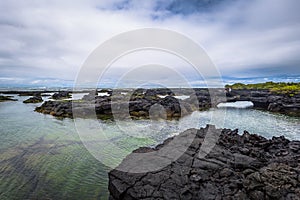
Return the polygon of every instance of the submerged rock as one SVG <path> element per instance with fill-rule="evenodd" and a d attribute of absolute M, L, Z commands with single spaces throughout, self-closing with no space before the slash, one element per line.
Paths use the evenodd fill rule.
<path fill-rule="evenodd" d="M 125 158 L 121 164 L 115 169 L 109 172 L 109 185 L 110 199 L 115 200 L 124 199 L 128 200 L 135 199 L 196 199 L 194 200 L 208 199 L 299 199 L 300 195 L 300 141 L 290 141 L 282 137 L 275 137 L 268 139 L 245 131 L 243 135 L 239 135 L 237 130 L 221 129 L 217 129 L 213 126 L 208 126 L 199 130 L 194 129 L 190 129 L 174 137 L 167 140 L 161 145 L 154 148 L 139 148 Z M 137 168 L 145 163 L 161 163 L 161 161 L 168 158 L 168 155 L 159 153 L 161 149 L 167 146 L 174 141 L 184 141 L 187 136 L 192 136 L 193 140 L 179 158 L 173 161 L 168 165 L 160 169 L 153 171 L 135 173 Z M 201 148 L 209 131 L 220 133 L 220 136 L 210 152 L 204 157 L 198 156 L 201 152 Z M 159 152 L 153 157 L 143 154 L 147 152 Z M 174 151 L 179 150 L 176 147 Z"/>

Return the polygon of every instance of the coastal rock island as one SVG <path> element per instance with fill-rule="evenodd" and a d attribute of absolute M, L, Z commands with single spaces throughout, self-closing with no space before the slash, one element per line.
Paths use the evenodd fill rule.
<path fill-rule="evenodd" d="M 91 91 L 81 99 L 72 101 L 71 100 L 51 101 L 47 101 L 34 110 L 45 114 L 50 114 L 57 117 L 73 117 L 73 111 L 76 109 L 77 113 L 81 113 L 81 117 L 88 117 L 95 113 L 99 119 L 109 119 L 113 118 L 112 107 L 128 107 L 130 117 L 134 119 L 145 118 L 149 118 L 149 113 L 152 106 L 156 104 L 162 105 L 165 109 L 166 113 L 168 119 L 176 119 L 189 114 L 196 110 L 205 110 L 211 108 L 209 93 L 207 89 L 197 89 L 194 97 L 187 96 L 185 100 L 178 99 L 172 91 L 168 89 L 138 89 L 134 91 L 118 90 L 114 90 L 114 96 L 111 95 L 112 91 L 106 92 L 108 95 L 99 95 L 97 91 Z M 172 89 L 182 95 L 186 95 L 187 89 Z M 129 93 L 133 93 L 129 96 L 123 93 Z"/>
<path fill-rule="evenodd" d="M 300 141 L 290 141 L 282 136 L 269 139 L 245 131 L 242 135 L 238 134 L 238 130 L 222 129 L 216 129 L 213 125 L 209 125 L 205 128 L 197 129 L 190 129 L 172 138 L 167 139 L 164 143 L 154 148 L 146 147 L 137 149 L 132 153 L 141 153 L 158 151 L 166 145 L 176 139 L 183 139 L 188 135 L 193 134 L 194 139 L 185 152 L 176 160 L 162 169 L 141 173 L 127 172 L 118 169 L 133 165 L 132 161 L 136 163 L 135 154 L 128 155 L 117 168 L 110 171 L 109 176 L 109 184 L 110 200 L 161 199 L 192 199 L 196 200 L 223 199 L 285 199 L 293 200 L 300 199 Z M 198 155 L 208 130 L 220 132 L 220 136 L 211 151 L 204 157 L 199 157 Z M 157 157 L 151 161 L 154 163 L 161 158 Z"/>
<path fill-rule="evenodd" d="M 101 119 L 108 119 L 113 118 L 111 107 L 125 106 L 129 107 L 129 111 L 131 118 L 137 119 L 142 118 L 149 118 L 150 107 L 156 104 L 164 106 L 168 119 L 176 119 L 198 110 L 206 110 L 212 107 L 216 107 L 218 103 L 244 101 L 251 101 L 253 104 L 253 108 L 291 116 L 300 117 L 300 95 L 299 91 L 278 92 L 268 89 L 244 89 L 242 88 L 226 90 L 223 88 L 216 89 L 198 88 L 192 88 L 193 92 L 189 89 L 179 88 L 175 88 L 171 90 L 167 89 L 138 89 L 134 91 L 130 97 L 126 96 L 126 90 L 113 90 L 114 97 L 112 97 L 112 90 L 108 90 L 107 95 L 102 96 L 96 91 L 90 91 L 90 93 L 79 100 L 64 100 L 64 98 L 70 98 L 71 94 L 68 92 L 63 92 L 55 93 L 51 98 L 59 101 L 46 101 L 40 106 L 36 108 L 36 111 L 46 114 L 50 114 L 57 117 L 73 117 L 72 108 L 74 108 L 78 111 L 82 110 L 83 116 L 81 117 L 89 117 L 89 113 L 96 113 L 97 117 Z M 185 98 L 181 99 L 176 96 L 174 92 L 178 95 L 185 96 Z"/>
<path fill-rule="evenodd" d="M 22 102 L 25 103 L 38 103 L 43 102 L 43 100 L 41 96 L 35 96 L 31 97 L 28 99 Z"/>
<path fill-rule="evenodd" d="M 11 101 L 17 101 L 17 99 L 13 99 L 13 97 L 11 96 L 6 96 L 0 95 L 0 102 Z"/>

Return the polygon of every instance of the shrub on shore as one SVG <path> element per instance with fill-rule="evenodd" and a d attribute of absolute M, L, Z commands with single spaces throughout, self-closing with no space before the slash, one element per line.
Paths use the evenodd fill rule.
<path fill-rule="evenodd" d="M 280 93 L 284 93 L 293 94 L 300 93 L 300 83 L 295 83 L 287 82 L 289 83 L 281 82 L 277 82 L 279 83 L 273 82 L 268 82 L 264 83 L 246 84 L 240 83 L 236 83 L 231 85 L 227 85 L 225 86 L 226 88 L 237 89 L 246 89 L 269 90 L 272 92 Z"/>

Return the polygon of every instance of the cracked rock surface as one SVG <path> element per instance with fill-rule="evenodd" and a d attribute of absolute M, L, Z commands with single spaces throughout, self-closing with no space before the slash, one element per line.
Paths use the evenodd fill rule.
<path fill-rule="evenodd" d="M 216 129 L 211 124 L 206 127 L 198 130 L 194 129 L 190 129 L 172 138 L 167 139 L 164 143 L 154 148 L 143 147 L 136 150 L 131 154 L 126 157 L 120 165 L 109 173 L 109 188 L 111 200 L 124 199 L 128 200 L 139 199 L 193 199 L 197 200 L 206 199 L 280 199 L 300 199 L 300 141 L 290 141 L 281 136 L 269 139 L 244 131 L 243 135 L 238 135 L 238 130 L 220 129 Z M 210 130 L 215 133 L 219 132 L 220 136 L 216 140 L 216 144 L 211 146 L 211 151 L 205 156 L 199 156 L 202 150 L 201 146 L 206 141 L 205 137 Z M 179 157 L 173 160 L 171 157 L 163 153 L 156 153 L 161 151 L 171 143 L 178 144 L 173 141 L 181 141 L 183 149 L 177 145 L 180 150 L 185 150 Z M 167 160 L 171 163 L 163 167 L 154 171 L 135 173 L 139 167 L 147 162 L 159 165 L 163 160 Z M 153 156 L 147 153 L 154 153 Z M 144 166 L 146 170 L 148 166 Z M 149 169 L 153 169 L 150 165 Z"/>

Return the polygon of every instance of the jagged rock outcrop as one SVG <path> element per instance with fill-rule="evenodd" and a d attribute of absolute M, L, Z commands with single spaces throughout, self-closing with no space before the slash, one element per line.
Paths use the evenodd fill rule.
<path fill-rule="evenodd" d="M 69 91 L 62 91 L 55 93 L 50 97 L 53 99 L 57 100 L 71 98 L 71 95 Z"/>
<path fill-rule="evenodd" d="M 45 101 L 41 106 L 37 107 L 36 107 L 35 111 L 45 114 L 49 114 L 58 117 L 67 117 L 72 118 L 72 102 L 70 101 L 61 101 L 63 102 L 57 101 Z"/>
<path fill-rule="evenodd" d="M 49 101 L 45 102 L 39 107 L 35 109 L 38 112 L 49 114 L 59 117 L 73 117 L 72 105 L 77 114 L 81 112 L 81 117 L 89 117 L 96 113 L 97 117 L 101 119 L 113 118 L 112 107 L 114 107 L 117 112 L 126 108 L 127 108 L 129 112 L 118 113 L 119 117 L 130 117 L 135 119 L 142 118 L 149 118 L 152 106 L 156 104 L 162 105 L 166 113 L 166 118 L 171 119 L 179 118 L 192 112 L 200 109 L 202 110 L 210 108 L 210 103 L 206 102 L 208 93 L 206 90 L 203 95 L 199 95 L 198 99 L 190 98 L 183 100 L 178 99 L 173 96 L 168 96 L 162 97 L 159 95 L 175 95 L 167 89 L 137 89 L 128 98 L 119 91 L 114 91 L 114 96 L 98 96 L 98 91 L 92 91 L 86 95 L 79 101 Z M 201 99 L 201 104 L 195 106 L 195 102 Z M 104 91 L 111 95 L 113 91 L 107 90 Z"/>
<path fill-rule="evenodd" d="M 278 93 L 272 92 L 268 90 L 261 90 L 240 89 L 236 90 L 233 90 L 229 92 L 227 92 L 227 101 L 231 102 L 240 101 L 249 101 L 253 102 L 255 108 L 261 109 L 293 116 L 297 116 L 300 117 L 300 94 L 290 94 Z"/>
<path fill-rule="evenodd" d="M 140 148 L 133 152 L 139 154 L 131 154 L 124 159 L 120 166 L 109 172 L 109 188 L 111 200 L 162 199 L 192 199 L 196 200 L 219 199 L 268 199 L 272 200 L 279 199 L 283 200 L 288 199 L 293 200 L 300 199 L 300 141 L 290 141 L 283 137 L 275 137 L 268 139 L 245 131 L 243 135 L 239 135 L 237 130 L 221 129 L 216 129 L 212 126 L 208 126 L 199 130 L 193 129 L 188 130 L 173 138 L 167 139 L 163 144 L 153 148 Z M 193 135 L 194 139 L 186 150 L 180 157 L 161 169 L 154 171 L 139 173 L 134 173 L 134 168 L 139 165 L 142 165 L 147 159 L 151 159 L 151 163 L 155 163 L 161 159 L 165 159 L 168 156 L 160 157 L 142 157 L 137 160 L 135 159 L 136 155 L 144 155 L 140 153 L 161 151 L 160 150 L 174 140 L 182 141 L 188 135 Z M 208 130 L 221 132 L 216 144 L 208 154 L 204 157 L 199 157 L 199 152 L 203 143 Z M 117 170 L 127 168 L 131 172 L 125 172 Z"/>
<path fill-rule="evenodd" d="M 178 88 L 174 88 L 171 90 L 166 88 L 154 89 L 139 89 L 134 90 L 130 97 L 121 93 L 131 92 L 129 91 L 117 89 L 113 91 L 108 89 L 99 91 L 109 94 L 106 96 L 99 96 L 97 91 L 93 91 L 86 95 L 81 100 L 83 101 L 77 101 L 75 105 L 77 110 L 85 110 L 83 113 L 83 117 L 87 117 L 92 112 L 96 113 L 97 116 L 108 118 L 113 118 L 112 111 L 112 106 L 117 107 L 115 108 L 127 107 L 131 117 L 136 119 L 143 118 L 149 118 L 151 107 L 156 104 L 162 105 L 166 112 L 166 117 L 169 119 L 179 118 L 197 110 L 205 110 L 209 108 L 214 107 L 219 103 L 224 102 L 247 101 L 252 101 L 254 105 L 254 108 L 300 117 L 300 94 L 290 95 L 273 93 L 268 90 L 233 90 L 225 94 L 225 90 L 221 89 L 209 89 L 194 88 L 192 93 L 190 89 Z M 67 103 L 64 101 L 56 103 L 45 103 L 36 109 L 36 111 L 48 114 L 52 113 L 53 115 L 63 117 L 72 117 L 72 103 Z M 54 94 L 51 98 L 58 99 L 63 99 L 71 97 L 69 92 L 60 92 Z M 176 98 L 175 93 L 178 95 L 188 95 L 189 97 L 183 100 Z M 95 109 L 91 110 L 91 104 L 94 104 Z M 127 116 L 128 112 L 123 115 Z M 189 95 L 194 93 L 195 95 Z"/>

